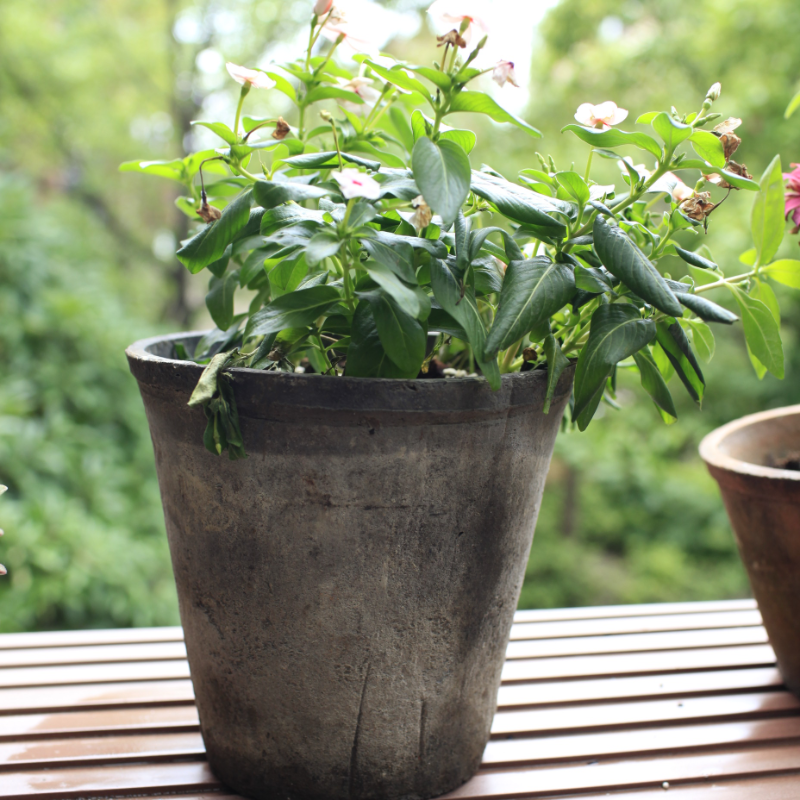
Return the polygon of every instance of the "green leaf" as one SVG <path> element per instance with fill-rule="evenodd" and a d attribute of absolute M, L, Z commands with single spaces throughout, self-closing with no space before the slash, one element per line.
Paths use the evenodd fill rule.
<path fill-rule="evenodd" d="M 753 191 L 757 191 L 759 187 L 757 183 L 750 179 L 742 177 L 726 170 L 698 159 L 686 159 L 679 164 L 675 169 L 679 170 L 688 169 L 699 169 L 705 174 L 716 174 L 722 177 L 733 186 L 737 188 Z"/>
<path fill-rule="evenodd" d="M 229 145 L 235 145 L 240 141 L 236 135 L 228 126 L 220 122 L 193 121 L 189 124 L 207 128 L 213 132 L 222 139 Z"/>
<path fill-rule="evenodd" d="M 559 213 L 569 216 L 575 206 L 567 202 L 543 196 L 526 188 L 481 172 L 473 171 L 471 185 L 473 191 L 496 206 L 501 214 L 514 221 L 525 224 L 535 225 L 548 230 L 553 237 L 563 239 L 567 232 L 566 224 L 551 215 Z"/>
<path fill-rule="evenodd" d="M 410 246 L 415 249 L 423 249 L 437 257 L 446 258 L 447 254 L 446 246 L 438 239 L 429 239 L 412 236 L 403 236 L 385 231 L 376 231 L 373 238 L 384 244 L 392 247 L 405 244 Z"/>
<path fill-rule="evenodd" d="M 425 116 L 417 109 L 411 114 L 411 126 L 414 143 L 427 136 L 429 139 L 432 132 L 432 127 L 427 121 Z"/>
<path fill-rule="evenodd" d="M 408 286 L 402 282 L 391 268 L 378 261 L 367 261 L 362 264 L 371 278 L 396 302 L 401 309 L 415 319 L 419 319 L 423 312 L 420 298 L 413 288 Z"/>
<path fill-rule="evenodd" d="M 440 134 L 440 140 L 454 141 L 457 144 L 468 154 L 473 150 L 476 144 L 477 138 L 473 132 L 468 130 L 453 129 L 444 132 Z"/>
<path fill-rule="evenodd" d="M 333 286 L 321 285 L 288 293 L 275 299 L 250 317 L 245 333 L 245 340 L 253 336 L 278 332 L 288 328 L 302 328 L 311 325 L 318 317 L 322 316 L 341 299 L 339 291 Z"/>
<path fill-rule="evenodd" d="M 679 302 L 658 271 L 641 251 L 617 225 L 612 225 L 602 216 L 598 216 L 595 221 L 593 230 L 595 251 L 606 269 L 646 302 L 671 316 L 680 317 L 683 313 Z"/>
<path fill-rule="evenodd" d="M 171 161 L 131 161 L 122 163 L 118 168 L 120 172 L 137 172 L 151 174 L 185 183 L 189 176 L 186 173 L 184 162 L 180 159 L 176 159 Z"/>
<path fill-rule="evenodd" d="M 584 180 L 578 173 L 570 171 L 556 173 L 556 178 L 560 184 L 570 196 L 574 198 L 578 205 L 582 207 L 588 203 L 591 197 L 589 189 Z"/>
<path fill-rule="evenodd" d="M 800 290 L 800 261 L 791 259 L 781 259 L 761 269 L 761 274 L 764 274 L 773 280 L 784 285 Z"/>
<path fill-rule="evenodd" d="M 709 326 L 704 323 L 696 320 L 683 319 L 679 321 L 683 327 L 691 330 L 693 335 L 693 341 L 695 348 L 700 356 L 706 363 L 710 363 L 715 352 L 715 338 Z"/>
<path fill-rule="evenodd" d="M 720 138 L 709 132 L 701 130 L 695 130 L 691 135 L 690 140 L 695 151 L 703 160 L 716 167 L 724 168 L 726 164 L 726 160 L 722 143 Z"/>
<path fill-rule="evenodd" d="M 751 267 L 751 268 L 755 266 L 757 258 L 757 252 L 755 248 L 752 248 L 740 254 L 739 261 L 745 265 Z"/>
<path fill-rule="evenodd" d="M 227 330 L 232 324 L 234 313 L 234 296 L 239 284 L 239 270 L 234 270 L 220 277 L 212 277 L 209 284 L 209 290 L 205 299 L 206 305 L 214 323 L 220 330 Z"/>
<path fill-rule="evenodd" d="M 780 156 L 776 156 L 766 170 L 760 182 L 760 189 L 753 206 L 751 226 L 753 239 L 757 252 L 757 264 L 768 264 L 774 257 L 783 239 L 785 227 L 784 212 L 784 189 Z"/>
<path fill-rule="evenodd" d="M 674 152 L 675 148 L 682 142 L 691 137 L 694 129 L 689 125 L 682 124 L 676 121 L 666 112 L 659 112 L 651 122 L 652 127 L 664 142 L 667 151 Z"/>
<path fill-rule="evenodd" d="M 371 305 L 367 300 L 362 300 L 358 303 L 352 322 L 350 344 L 348 348 L 345 375 L 352 377 L 370 377 L 414 379 L 417 375 L 420 367 L 413 371 L 403 372 L 389 357 L 382 345 Z"/>
<path fill-rule="evenodd" d="M 510 113 L 497 104 L 492 98 L 481 92 L 463 90 L 452 99 L 448 114 L 459 112 L 468 112 L 484 114 L 497 122 L 513 124 L 526 131 L 535 138 L 541 138 L 541 132 L 520 118 Z"/>
<path fill-rule="evenodd" d="M 681 304 L 683 305 L 705 321 L 726 324 L 732 324 L 739 320 L 735 314 L 705 298 L 688 291 L 689 287 L 687 286 L 687 292 L 676 292 L 676 295 Z"/>
<path fill-rule="evenodd" d="M 747 350 L 751 363 L 757 376 L 758 380 L 763 380 L 769 370 L 757 359 L 748 345 Z"/>
<path fill-rule="evenodd" d="M 306 154 L 285 158 L 280 161 L 285 164 L 297 169 L 311 169 L 323 167 L 332 168 L 338 168 L 339 165 L 337 151 L 325 151 L 325 152 Z M 381 166 L 380 162 L 364 159 L 349 153 L 342 152 L 341 154 L 344 161 L 362 166 L 372 171 L 376 171 L 380 170 Z"/>
<path fill-rule="evenodd" d="M 354 92 L 333 86 L 328 85 L 326 86 L 318 86 L 308 92 L 305 98 L 305 103 L 309 104 L 323 100 L 330 99 L 339 99 L 358 104 L 363 104 L 364 100 L 359 95 Z"/>
<path fill-rule="evenodd" d="M 408 153 L 413 150 L 414 138 L 412 130 L 405 112 L 394 104 L 389 111 L 389 116 L 399 139 Z"/>
<path fill-rule="evenodd" d="M 702 401 L 705 390 L 705 380 L 698 362 L 692 351 L 687 338 L 680 325 L 676 322 L 669 324 L 665 322 L 659 322 L 657 326 L 657 339 L 659 344 L 691 396 L 699 405 Z"/>
<path fill-rule="evenodd" d="M 449 227 L 454 221 L 470 191 L 471 170 L 468 156 L 460 146 L 451 141 L 442 141 L 437 144 L 427 137 L 423 137 L 416 142 L 412 155 L 412 164 L 414 179 L 426 201 L 433 211 L 441 215 L 444 225 Z"/>
<path fill-rule="evenodd" d="M 626 145 L 632 145 L 649 152 L 659 158 L 661 157 L 661 148 L 653 137 L 641 132 L 628 132 L 612 128 L 606 131 L 593 128 L 587 128 L 573 123 L 562 128 L 562 132 L 567 131 L 573 132 L 583 141 L 595 147 L 616 147 Z"/>
<path fill-rule="evenodd" d="M 539 326 L 568 303 L 575 291 L 575 282 L 572 270 L 567 264 L 553 262 L 548 256 L 541 255 L 534 258 L 508 263 L 499 300 L 499 307 L 492 327 L 487 338 L 484 352 L 487 358 L 494 358 L 499 351 L 508 348 L 531 330 Z"/>
<path fill-rule="evenodd" d="M 451 336 L 466 342 L 468 341 L 467 333 L 460 324 L 455 321 L 447 312 L 440 308 L 432 308 L 428 321 L 429 333 L 440 333 Z"/>
<path fill-rule="evenodd" d="M 613 289 L 605 272 L 599 269 L 579 265 L 575 267 L 574 274 L 576 288 L 588 292 L 596 294 L 601 294 L 609 291 Z"/>
<path fill-rule="evenodd" d="M 228 246 L 249 221 L 252 192 L 248 190 L 240 195 L 222 211 L 220 219 L 206 226 L 179 249 L 176 256 L 194 275 L 221 258 Z"/>
<path fill-rule="evenodd" d="M 796 111 L 800 106 L 800 92 L 798 92 L 793 98 L 787 108 L 784 115 L 785 119 L 789 119 Z"/>
<path fill-rule="evenodd" d="M 763 282 L 757 278 L 753 281 L 750 292 L 750 295 L 764 303 L 770 310 L 778 326 L 780 326 L 781 320 L 781 316 L 779 303 L 774 291 L 768 284 Z"/>
<path fill-rule="evenodd" d="M 297 101 L 296 91 L 290 82 L 284 77 L 277 73 L 269 72 L 265 72 L 276 84 L 275 88 L 285 94 L 294 103 L 298 102 Z"/>
<path fill-rule="evenodd" d="M 363 239 L 362 244 L 373 259 L 387 267 L 402 280 L 412 285 L 417 282 L 414 267 L 414 259 L 413 250 L 410 244 L 403 242 L 399 242 L 392 246 L 373 239 Z"/>
<path fill-rule="evenodd" d="M 500 387 L 501 379 L 497 359 L 485 359 L 483 355 L 486 341 L 486 330 L 477 305 L 473 290 L 465 287 L 463 295 L 454 275 L 443 261 L 433 258 L 430 265 L 431 283 L 436 300 L 440 305 L 466 332 L 466 340 L 471 346 L 477 362 L 491 387 L 496 390 Z"/>
<path fill-rule="evenodd" d="M 320 232 L 314 235 L 310 240 L 305 251 L 307 265 L 313 267 L 328 257 L 334 256 L 338 253 L 342 243 L 339 239 L 337 233 L 333 230 L 329 228 L 323 228 Z"/>
<path fill-rule="evenodd" d="M 542 413 L 548 414 L 557 386 L 559 379 L 565 368 L 570 365 L 570 360 L 564 355 L 558 342 L 552 334 L 548 334 L 544 340 L 543 347 L 547 362 L 548 372 L 548 378 L 546 395 Z"/>
<path fill-rule="evenodd" d="M 646 112 L 639 116 L 636 120 L 636 124 L 650 124 L 661 112 L 654 111 L 652 112 Z"/>
<path fill-rule="evenodd" d="M 395 86 L 408 92 L 418 92 L 424 98 L 430 102 L 431 100 L 430 94 L 426 86 L 418 80 L 410 76 L 401 68 L 387 69 L 369 60 L 364 61 L 374 72 L 388 82 Z"/>
<path fill-rule="evenodd" d="M 300 203 L 306 200 L 320 198 L 332 194 L 332 190 L 312 185 L 293 182 L 272 182 L 259 180 L 253 186 L 253 195 L 257 204 L 266 209 L 272 208 L 286 202 L 293 201 Z"/>
<path fill-rule="evenodd" d="M 518 245 L 507 231 L 498 227 L 489 227 L 476 230 L 470 233 L 469 256 L 469 261 L 475 261 L 479 256 L 481 249 L 490 247 L 487 241 L 488 236 L 494 233 L 499 233 L 504 241 L 504 250 L 497 248 L 496 255 L 502 259 L 506 264 L 512 261 L 520 261 L 524 259 L 524 255 Z"/>
<path fill-rule="evenodd" d="M 585 430 L 595 413 L 603 394 L 606 382 L 616 364 L 646 346 L 655 336 L 655 325 L 652 320 L 643 320 L 637 308 L 627 304 L 601 305 L 592 316 L 589 338 L 579 356 L 575 377 L 573 417 L 581 430 Z"/>
<path fill-rule="evenodd" d="M 429 67 L 419 66 L 411 66 L 409 70 L 424 77 L 436 85 L 440 89 L 448 93 L 452 87 L 452 82 L 449 76 L 444 72 Z"/>
<path fill-rule="evenodd" d="M 652 399 L 667 424 L 671 424 L 677 420 L 677 412 L 669 389 L 656 364 L 646 348 L 632 354 L 639 371 L 642 386 Z"/>
<path fill-rule="evenodd" d="M 402 310 L 389 296 L 382 292 L 373 292 L 368 296 L 382 346 L 393 362 L 405 373 L 418 373 L 425 357 L 427 334 L 422 325 Z"/>
<path fill-rule="evenodd" d="M 688 264 L 706 270 L 719 271 L 719 266 L 713 262 L 694 252 L 686 250 L 674 245 L 675 250 L 679 257 Z M 711 279 L 716 281 L 716 278 Z"/>

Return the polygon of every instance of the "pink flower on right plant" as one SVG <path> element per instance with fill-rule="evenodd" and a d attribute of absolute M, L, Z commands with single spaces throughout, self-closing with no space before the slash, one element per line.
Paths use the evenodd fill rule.
<path fill-rule="evenodd" d="M 787 191 L 785 194 L 785 215 L 787 219 L 791 216 L 793 222 L 795 226 L 791 233 L 796 234 L 800 231 L 800 164 L 792 163 L 791 165 L 794 169 L 789 173 L 784 173 L 784 178 L 787 182 Z"/>
<path fill-rule="evenodd" d="M 612 101 L 607 101 L 597 105 L 586 103 L 580 105 L 575 114 L 575 119 L 581 124 L 587 127 L 591 127 L 606 130 L 624 121 L 628 115 L 628 111 L 619 107 Z"/>

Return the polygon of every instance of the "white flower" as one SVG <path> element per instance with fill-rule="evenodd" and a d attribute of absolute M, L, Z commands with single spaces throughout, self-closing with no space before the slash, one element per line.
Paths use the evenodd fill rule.
<path fill-rule="evenodd" d="M 520 86 L 516 81 L 514 62 L 508 61 L 499 61 L 495 67 L 491 78 L 502 88 L 507 82 L 516 87 Z"/>
<path fill-rule="evenodd" d="M 612 101 L 608 101 L 595 106 L 589 103 L 585 103 L 579 106 L 575 115 L 575 119 L 584 126 L 598 128 L 603 130 L 607 130 L 614 125 L 619 124 L 627 118 L 628 114 L 627 110 L 620 108 Z"/>
<path fill-rule="evenodd" d="M 342 78 L 338 79 L 341 89 L 352 92 L 360 97 L 364 101 L 363 105 L 348 101 L 342 101 L 341 104 L 345 109 L 354 114 L 366 114 L 371 110 L 381 97 L 381 93 L 374 88 L 372 80 L 364 77 L 355 77 L 349 80 Z"/>
<path fill-rule="evenodd" d="M 232 78 L 240 84 L 262 89 L 270 89 L 275 87 L 276 83 L 263 72 L 256 70 L 252 70 L 235 64 L 231 62 L 226 62 L 226 68 Z"/>
<path fill-rule="evenodd" d="M 381 185 L 371 177 L 355 169 L 346 169 L 337 173 L 333 173 L 333 177 L 339 185 L 343 196 L 348 200 L 357 197 L 362 197 L 371 200 L 376 200 L 380 198 L 381 194 Z"/>
<path fill-rule="evenodd" d="M 323 16 L 328 13 L 331 8 L 333 4 L 333 0 L 317 0 L 314 6 L 314 14 L 319 17 Z"/>
<path fill-rule="evenodd" d="M 379 49 L 373 40 L 374 31 L 367 26 L 363 17 L 348 17 L 345 11 L 337 5 L 333 9 L 326 22 L 321 29 L 321 34 L 330 41 L 335 42 L 342 36 L 342 42 L 357 53 L 366 53 L 372 56 L 379 56 Z"/>
<path fill-rule="evenodd" d="M 428 12 L 440 28 L 454 28 L 459 30 L 464 21 L 468 20 L 469 24 L 461 37 L 469 44 L 474 27 L 478 27 L 485 33 L 489 33 L 489 27 L 486 21 L 487 17 L 487 4 L 482 0 L 437 0 L 428 8 Z"/>

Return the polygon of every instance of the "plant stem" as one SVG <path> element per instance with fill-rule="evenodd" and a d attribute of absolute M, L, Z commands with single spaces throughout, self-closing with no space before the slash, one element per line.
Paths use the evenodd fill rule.
<path fill-rule="evenodd" d="M 521 338 L 507 350 L 501 364 L 501 372 L 506 373 L 510 371 L 510 368 L 518 352 L 523 340 Z"/>
<path fill-rule="evenodd" d="M 757 270 L 755 270 L 729 278 L 724 278 L 716 282 L 699 286 L 694 289 L 694 293 L 697 294 L 731 284 L 741 283 L 757 275 Z"/>
<path fill-rule="evenodd" d="M 594 149 L 591 149 L 589 153 L 587 164 L 585 172 L 584 180 L 588 182 L 590 175 L 593 157 Z"/>
<path fill-rule="evenodd" d="M 249 84 L 244 84 L 241 90 L 236 112 L 233 132 L 238 142 L 239 136 L 239 126 L 244 100 L 250 90 Z"/>
<path fill-rule="evenodd" d="M 355 311 L 355 303 L 353 297 L 353 291 L 352 282 L 350 274 L 350 268 L 349 257 L 347 253 L 347 246 L 346 245 L 340 249 L 343 275 L 343 279 L 345 292 L 345 300 L 352 313 Z"/>

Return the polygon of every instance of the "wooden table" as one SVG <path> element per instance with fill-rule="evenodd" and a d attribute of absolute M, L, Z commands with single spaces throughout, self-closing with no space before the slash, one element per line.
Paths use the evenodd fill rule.
<path fill-rule="evenodd" d="M 666 790 L 678 800 L 797 800 L 800 796 L 800 702 L 783 688 L 754 601 L 723 602 L 518 612 L 512 633 L 493 731 L 480 774 L 449 798 L 604 797 L 611 795 L 632 800 L 663 798 Z M 228 800 L 233 797 L 215 778 L 205 761 L 180 628 L 163 628 L 0 635 L 0 798 L 69 798 L 183 795 L 184 800 Z"/>

